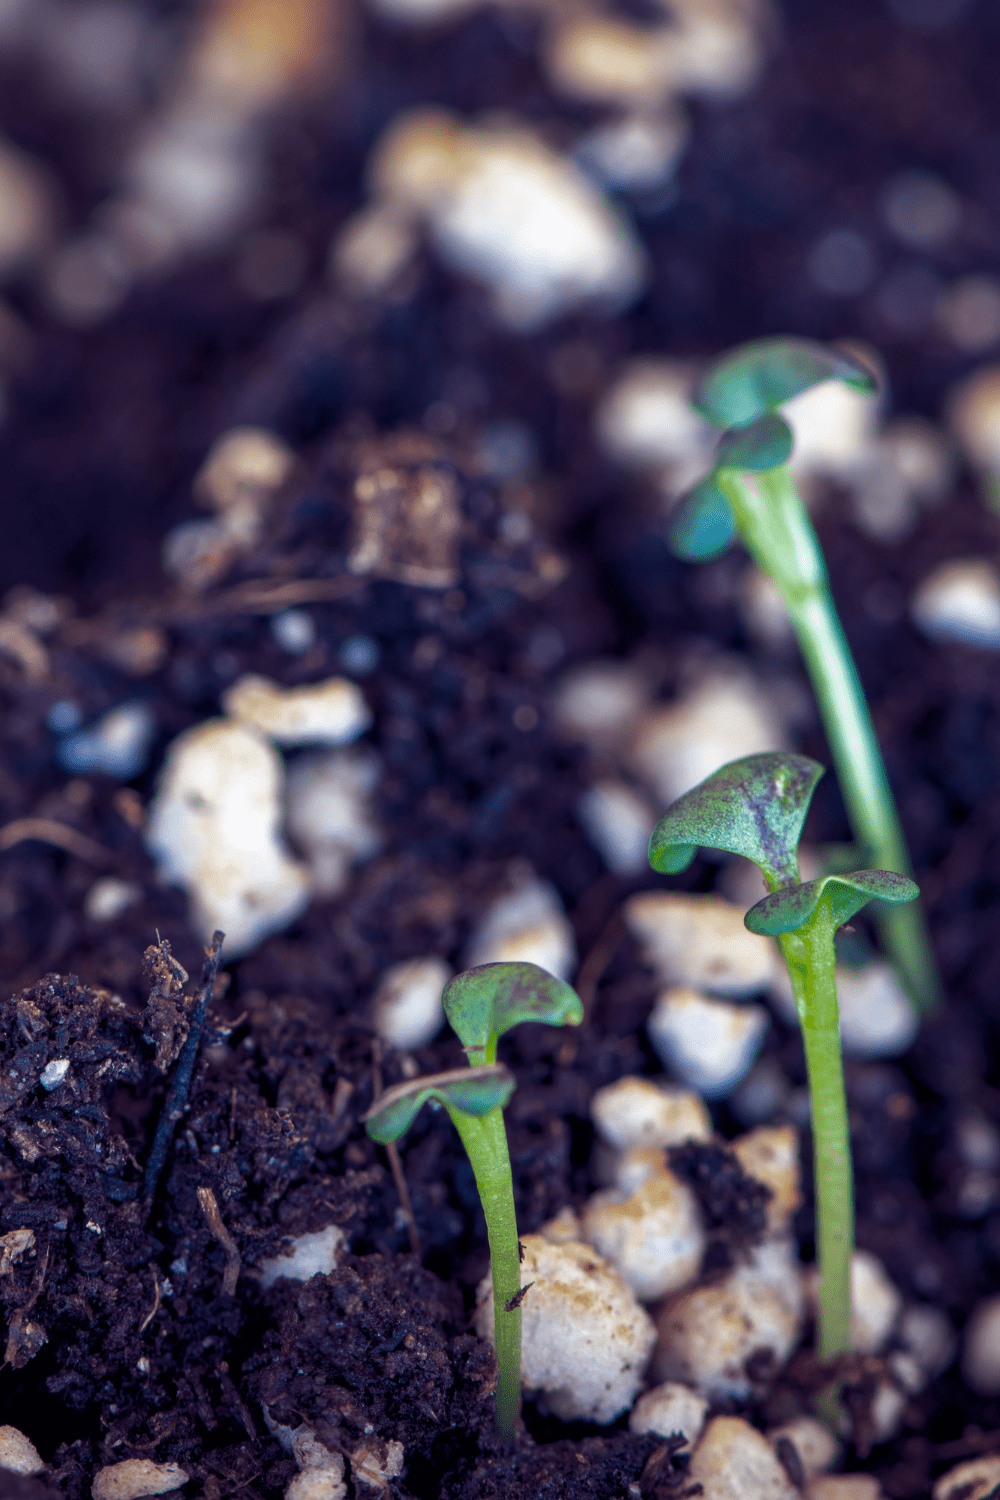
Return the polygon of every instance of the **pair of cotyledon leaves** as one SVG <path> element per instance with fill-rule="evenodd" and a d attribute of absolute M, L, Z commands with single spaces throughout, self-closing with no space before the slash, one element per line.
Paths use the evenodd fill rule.
<path fill-rule="evenodd" d="M 478 966 L 454 977 L 445 988 L 442 998 L 445 1013 L 472 1066 L 418 1078 L 388 1089 L 376 1100 L 365 1119 L 368 1134 L 381 1144 L 398 1139 L 407 1129 L 423 1104 L 432 1099 L 464 1114 L 481 1116 L 507 1103 L 515 1087 L 514 1077 L 504 1065 L 495 1062 L 498 1037 L 523 1021 L 578 1025 L 582 1019 L 582 1004 L 574 989 L 532 962 L 501 962 Z"/>
<path fill-rule="evenodd" d="M 745 923 L 752 932 L 773 937 L 802 927 L 822 904 L 831 929 L 844 924 L 874 897 L 894 903 L 912 900 L 919 894 L 914 882 L 894 872 L 863 870 L 798 883 L 797 849 L 811 797 L 825 768 L 806 756 L 769 751 L 730 762 L 675 802 L 656 826 L 650 845 L 650 864 L 659 871 L 677 874 L 689 865 L 699 847 L 711 847 L 747 857 L 759 867 L 773 890 L 746 914 Z M 369 1135 L 382 1144 L 400 1138 L 425 1102 L 434 1100 L 467 1115 L 482 1116 L 507 1103 L 516 1085 L 512 1073 L 495 1059 L 498 1037 L 522 1021 L 539 1021 L 554 1025 L 581 1023 L 582 1005 L 574 989 L 533 963 L 488 963 L 454 977 L 443 991 L 443 1009 L 472 1066 L 419 1078 L 388 1089 L 375 1101 L 365 1120 Z"/>
<path fill-rule="evenodd" d="M 861 870 L 798 883 L 797 847 L 812 795 L 825 768 L 807 756 L 770 751 L 728 763 L 673 804 L 656 826 L 650 844 L 650 864 L 664 873 L 678 873 L 691 863 L 699 846 L 714 848 L 749 857 L 761 870 L 773 890 L 746 913 L 744 920 L 750 931 L 773 937 L 802 928 L 822 904 L 832 928 L 840 927 L 874 898 L 896 903 L 914 900 L 920 891 L 912 880 L 893 872 Z"/>
<path fill-rule="evenodd" d="M 723 552 L 735 536 L 736 522 L 729 502 L 719 485 L 718 475 L 725 471 L 760 472 L 775 469 L 789 460 L 794 439 L 789 425 L 776 411 L 783 403 L 824 381 L 837 378 L 855 390 L 871 394 L 877 387 L 873 376 L 865 366 L 843 351 L 804 339 L 776 338 L 750 342 L 725 357 L 710 369 L 693 397 L 694 408 L 723 431 L 712 470 L 683 501 L 671 528 L 671 542 L 677 554 L 688 561 L 707 561 Z"/>

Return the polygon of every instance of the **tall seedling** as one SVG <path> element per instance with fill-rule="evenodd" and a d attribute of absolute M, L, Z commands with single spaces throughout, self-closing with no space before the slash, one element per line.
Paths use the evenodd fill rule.
<path fill-rule="evenodd" d="M 422 1105 L 432 1100 L 444 1106 L 460 1136 L 474 1173 L 486 1220 L 492 1270 L 498 1383 L 496 1397 L 496 1424 L 502 1437 L 513 1438 L 520 1401 L 521 1325 L 520 1259 L 510 1160 L 502 1111 L 517 1085 L 510 1071 L 496 1060 L 498 1037 L 523 1021 L 578 1025 L 583 1015 L 580 999 L 571 987 L 530 962 L 482 964 L 453 978 L 442 993 L 445 1015 L 461 1041 L 470 1066 L 415 1079 L 385 1090 L 364 1117 L 369 1136 L 382 1143 L 397 1140 L 409 1127 Z"/>
<path fill-rule="evenodd" d="M 813 685 L 850 820 L 863 859 L 904 876 L 912 873 L 907 849 L 864 693 L 832 599 L 823 553 L 787 464 L 793 445 L 792 431 L 777 410 L 783 403 L 822 382 L 836 378 L 857 391 L 873 392 L 876 382 L 864 366 L 841 351 L 792 337 L 754 341 L 726 355 L 710 369 L 695 396 L 695 409 L 723 432 L 712 471 L 683 502 L 671 534 L 675 550 L 688 560 L 706 560 L 723 552 L 737 533 L 760 568 L 773 580 L 786 606 Z M 886 949 L 918 1011 L 935 1004 L 940 986 L 920 906 L 895 908 L 879 905 L 877 919 Z"/>
<path fill-rule="evenodd" d="M 915 884 L 905 876 L 882 870 L 861 870 L 800 883 L 797 849 L 812 794 L 824 768 L 803 755 L 769 753 L 750 756 L 727 764 L 674 803 L 656 826 L 650 845 L 650 862 L 655 869 L 670 874 L 685 869 L 701 845 L 742 855 L 757 864 L 771 892 L 748 911 L 743 921 L 751 932 L 777 937 L 789 974 L 803 1037 L 808 1075 L 813 1136 L 820 1294 L 817 1346 L 821 1358 L 830 1361 L 850 1347 L 850 1263 L 854 1239 L 853 1180 L 835 977 L 834 933 L 874 898 L 894 905 L 913 901 L 919 893 Z"/>

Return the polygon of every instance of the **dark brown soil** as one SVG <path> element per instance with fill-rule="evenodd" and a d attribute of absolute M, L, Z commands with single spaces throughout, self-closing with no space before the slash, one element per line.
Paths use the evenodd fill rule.
<path fill-rule="evenodd" d="M 701 106 L 674 198 L 632 203 L 656 272 L 643 304 L 612 324 L 579 317 L 526 340 L 499 333 L 480 294 L 425 263 L 412 300 L 385 310 L 337 304 L 322 285 L 329 233 L 360 200 L 363 155 L 386 119 L 403 105 L 433 99 L 472 113 L 499 105 L 526 113 L 562 139 L 584 115 L 554 100 L 535 63 L 530 26 L 489 11 L 422 42 L 367 22 L 361 76 L 345 95 L 274 122 L 272 219 L 306 238 L 313 271 L 293 305 L 249 304 L 222 257 L 139 289 L 110 325 L 87 334 L 56 327 L 25 280 L 12 299 L 37 338 L 0 433 L 4 518 L 0 588 L 26 584 L 67 598 L 38 674 L 0 653 L 0 826 L 31 816 L 61 825 L 68 848 L 30 838 L 0 852 L 0 1226 L 9 1255 L 0 1279 L 8 1326 L 2 1418 L 27 1430 L 52 1468 L 48 1481 L 0 1480 L 2 1496 L 87 1496 L 96 1465 L 141 1455 L 183 1463 L 205 1500 L 277 1500 L 295 1468 L 263 1421 L 305 1421 L 347 1453 L 364 1437 L 405 1443 L 407 1468 L 391 1491 L 428 1500 L 685 1494 L 683 1457 L 652 1438 L 561 1424 L 529 1403 L 516 1452 L 496 1443 L 490 1415 L 492 1358 L 467 1327 L 473 1290 L 486 1265 L 485 1232 L 472 1177 L 454 1134 L 425 1111 L 400 1147 L 424 1255 L 416 1264 L 385 1157 L 360 1127 L 378 1065 L 388 1084 L 401 1077 L 396 1056 L 375 1057 L 364 1006 L 388 963 L 432 952 L 457 960 L 474 921 L 526 859 L 563 894 L 585 959 L 636 883 L 607 874 L 574 819 L 587 759 L 553 737 L 545 708 L 554 674 L 597 653 L 640 654 L 667 698 L 718 648 L 754 655 L 736 608 L 737 557 L 692 570 L 670 557 L 649 495 L 609 471 L 589 436 L 590 404 L 619 357 L 634 351 L 707 354 L 766 331 L 866 336 L 884 350 L 900 409 L 936 413 L 943 391 L 968 365 L 931 330 L 889 327 L 873 301 L 824 301 L 802 273 L 804 250 L 830 223 L 856 222 L 893 258 L 875 207 L 885 172 L 909 164 L 938 169 L 975 204 L 963 237 L 937 269 L 948 276 L 993 263 L 1000 224 L 995 8 L 974 3 L 945 35 L 899 29 L 882 6 L 802 0 L 785 7 L 785 37 L 761 86 L 738 104 Z M 923 643 L 905 620 L 906 598 L 934 563 L 959 554 L 1000 559 L 998 528 L 967 482 L 900 547 L 868 541 L 830 496 L 820 522 L 835 587 L 901 805 L 949 998 L 902 1061 L 848 1066 L 861 1244 L 880 1256 L 906 1297 L 939 1302 L 960 1324 L 1000 1273 L 1000 1201 L 963 1212 L 955 1124 L 970 1109 L 1000 1126 L 998 963 L 1000 688 L 992 655 Z M 377 663 L 364 679 L 384 768 L 378 812 L 391 840 L 347 891 L 228 969 L 216 989 L 190 1099 L 152 1204 L 140 1185 L 196 986 L 151 994 L 143 957 L 159 931 L 192 976 L 202 961 L 181 894 L 159 885 L 141 840 L 142 812 L 168 740 L 218 710 L 219 692 L 248 669 L 293 685 L 343 670 L 345 640 L 373 641 Z M 526 1026 L 504 1043 L 519 1085 L 507 1114 L 520 1226 L 526 1233 L 589 1192 L 590 1094 L 626 1072 L 660 1072 L 641 1030 L 656 986 L 623 935 L 599 975 L 585 1025 L 569 1037 Z M 238 421 L 281 432 L 303 458 L 258 551 L 198 601 L 165 587 L 157 556 L 168 527 L 195 514 L 189 482 L 212 438 Z M 463 512 L 459 584 L 441 592 L 347 575 L 351 479 L 374 449 L 452 474 Z M 933 1477 L 961 1457 L 1000 1448 L 1000 1401 L 973 1397 L 954 1368 L 910 1404 L 902 1435 L 867 1458 L 891 1500 L 925 1500 Z M 64 172 L 81 222 L 109 185 L 88 163 L 87 123 L 58 109 L 27 72 L 0 78 L 0 127 Z M 61 770 L 51 708 L 71 699 L 84 722 L 139 698 L 157 724 L 147 769 L 127 785 Z M 523 420 L 539 447 L 518 497 L 538 540 L 514 545 L 503 537 L 501 497 L 470 461 L 486 424 Z M 759 1226 L 760 1199 L 718 1145 L 688 1166 L 716 1223 L 718 1263 Z M 353 1252 L 331 1277 L 260 1291 L 254 1268 L 290 1236 L 337 1222 Z M 299 659 L 282 652 L 269 629 L 277 592 L 291 580 L 309 581 L 317 644 Z M 102 872 L 135 882 L 142 899 L 110 927 L 86 916 L 83 897 Z M 755 1415 L 788 1416 L 813 1379 L 804 1362 L 768 1391 Z M 848 834 L 832 777 L 818 791 L 810 836 L 835 842 Z M 766 1046 L 795 1087 L 805 1082 L 799 1038 L 776 1021 Z M 224 1289 L 235 1264 L 202 1207 L 208 1190 L 240 1258 L 236 1295 Z M 443 1038 L 417 1056 L 428 1072 L 459 1063 L 458 1042 Z M 69 1058 L 69 1082 L 48 1094 L 36 1081 L 46 1062 Z M 710 889 L 717 867 L 698 861 L 676 886 Z M 801 749 L 828 760 L 816 722 L 803 724 Z M 452 413 L 447 437 L 423 422 L 444 401 Z M 797 1221 L 805 1254 L 811 1254 L 812 1206 Z M 715 1113 L 722 1138 L 740 1128 L 724 1104 Z M 136 671 L 135 631 L 156 647 Z"/>

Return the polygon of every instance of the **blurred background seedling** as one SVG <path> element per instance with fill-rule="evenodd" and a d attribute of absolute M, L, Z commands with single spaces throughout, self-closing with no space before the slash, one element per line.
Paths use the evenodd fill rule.
<path fill-rule="evenodd" d="M 756 562 L 776 586 L 787 608 L 814 690 L 858 850 L 855 859 L 904 876 L 912 876 L 908 851 L 867 702 L 830 590 L 824 557 L 807 511 L 787 464 L 793 449 L 793 432 L 777 408 L 824 381 L 837 380 L 864 394 L 876 390 L 874 375 L 858 359 L 842 350 L 794 337 L 758 340 L 729 353 L 710 368 L 693 398 L 697 410 L 722 433 L 712 470 L 682 502 L 670 534 L 675 551 L 687 560 L 704 561 L 719 555 L 738 535 Z M 924 1013 L 938 1001 L 940 985 L 920 905 L 895 907 L 880 897 L 876 917 L 885 948 L 917 1010 Z"/>

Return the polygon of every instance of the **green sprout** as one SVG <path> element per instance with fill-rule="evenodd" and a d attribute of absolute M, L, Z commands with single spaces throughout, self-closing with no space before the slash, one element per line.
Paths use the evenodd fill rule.
<path fill-rule="evenodd" d="M 649 857 L 654 870 L 676 874 L 688 866 L 701 845 L 752 859 L 764 876 L 770 893 L 745 913 L 744 923 L 751 932 L 777 937 L 788 969 L 803 1037 L 811 1105 L 820 1287 L 817 1349 L 825 1362 L 848 1350 L 850 1343 L 850 1264 L 854 1238 L 853 1182 L 835 975 L 834 933 L 873 899 L 895 904 L 911 902 L 920 894 L 913 880 L 890 870 L 860 870 L 799 883 L 798 844 L 812 794 L 825 768 L 804 755 L 773 752 L 748 756 L 725 765 L 678 800 L 663 814 L 652 835 Z"/>
<path fill-rule="evenodd" d="M 670 535 L 676 553 L 688 560 L 707 560 L 722 553 L 738 533 L 756 563 L 776 585 L 787 609 L 813 686 L 861 859 L 902 875 L 912 875 L 907 848 L 862 687 L 831 595 L 824 558 L 813 527 L 787 465 L 793 446 L 792 430 L 776 408 L 822 381 L 838 379 L 857 391 L 872 393 L 877 386 L 869 369 L 843 351 L 796 338 L 772 338 L 749 343 L 726 355 L 708 371 L 693 401 L 698 412 L 723 431 L 711 473 L 685 498 Z M 892 909 L 880 904 L 877 919 L 885 947 L 918 1011 L 930 1009 L 939 997 L 939 982 L 920 906 Z"/>
<path fill-rule="evenodd" d="M 512 1440 L 520 1402 L 521 1314 L 520 1257 L 509 1152 L 502 1111 L 517 1085 L 510 1071 L 496 1060 L 498 1037 L 524 1021 L 578 1025 L 584 1016 L 581 1001 L 572 987 L 531 962 L 499 962 L 476 967 L 454 977 L 443 990 L 444 1012 L 461 1042 L 471 1067 L 417 1078 L 384 1091 L 364 1117 L 368 1134 L 380 1144 L 395 1141 L 407 1130 L 424 1102 L 432 1100 L 445 1107 L 461 1138 L 472 1167 L 486 1220 L 492 1269 L 498 1382 L 496 1397 L 496 1424 L 501 1437 Z"/>

